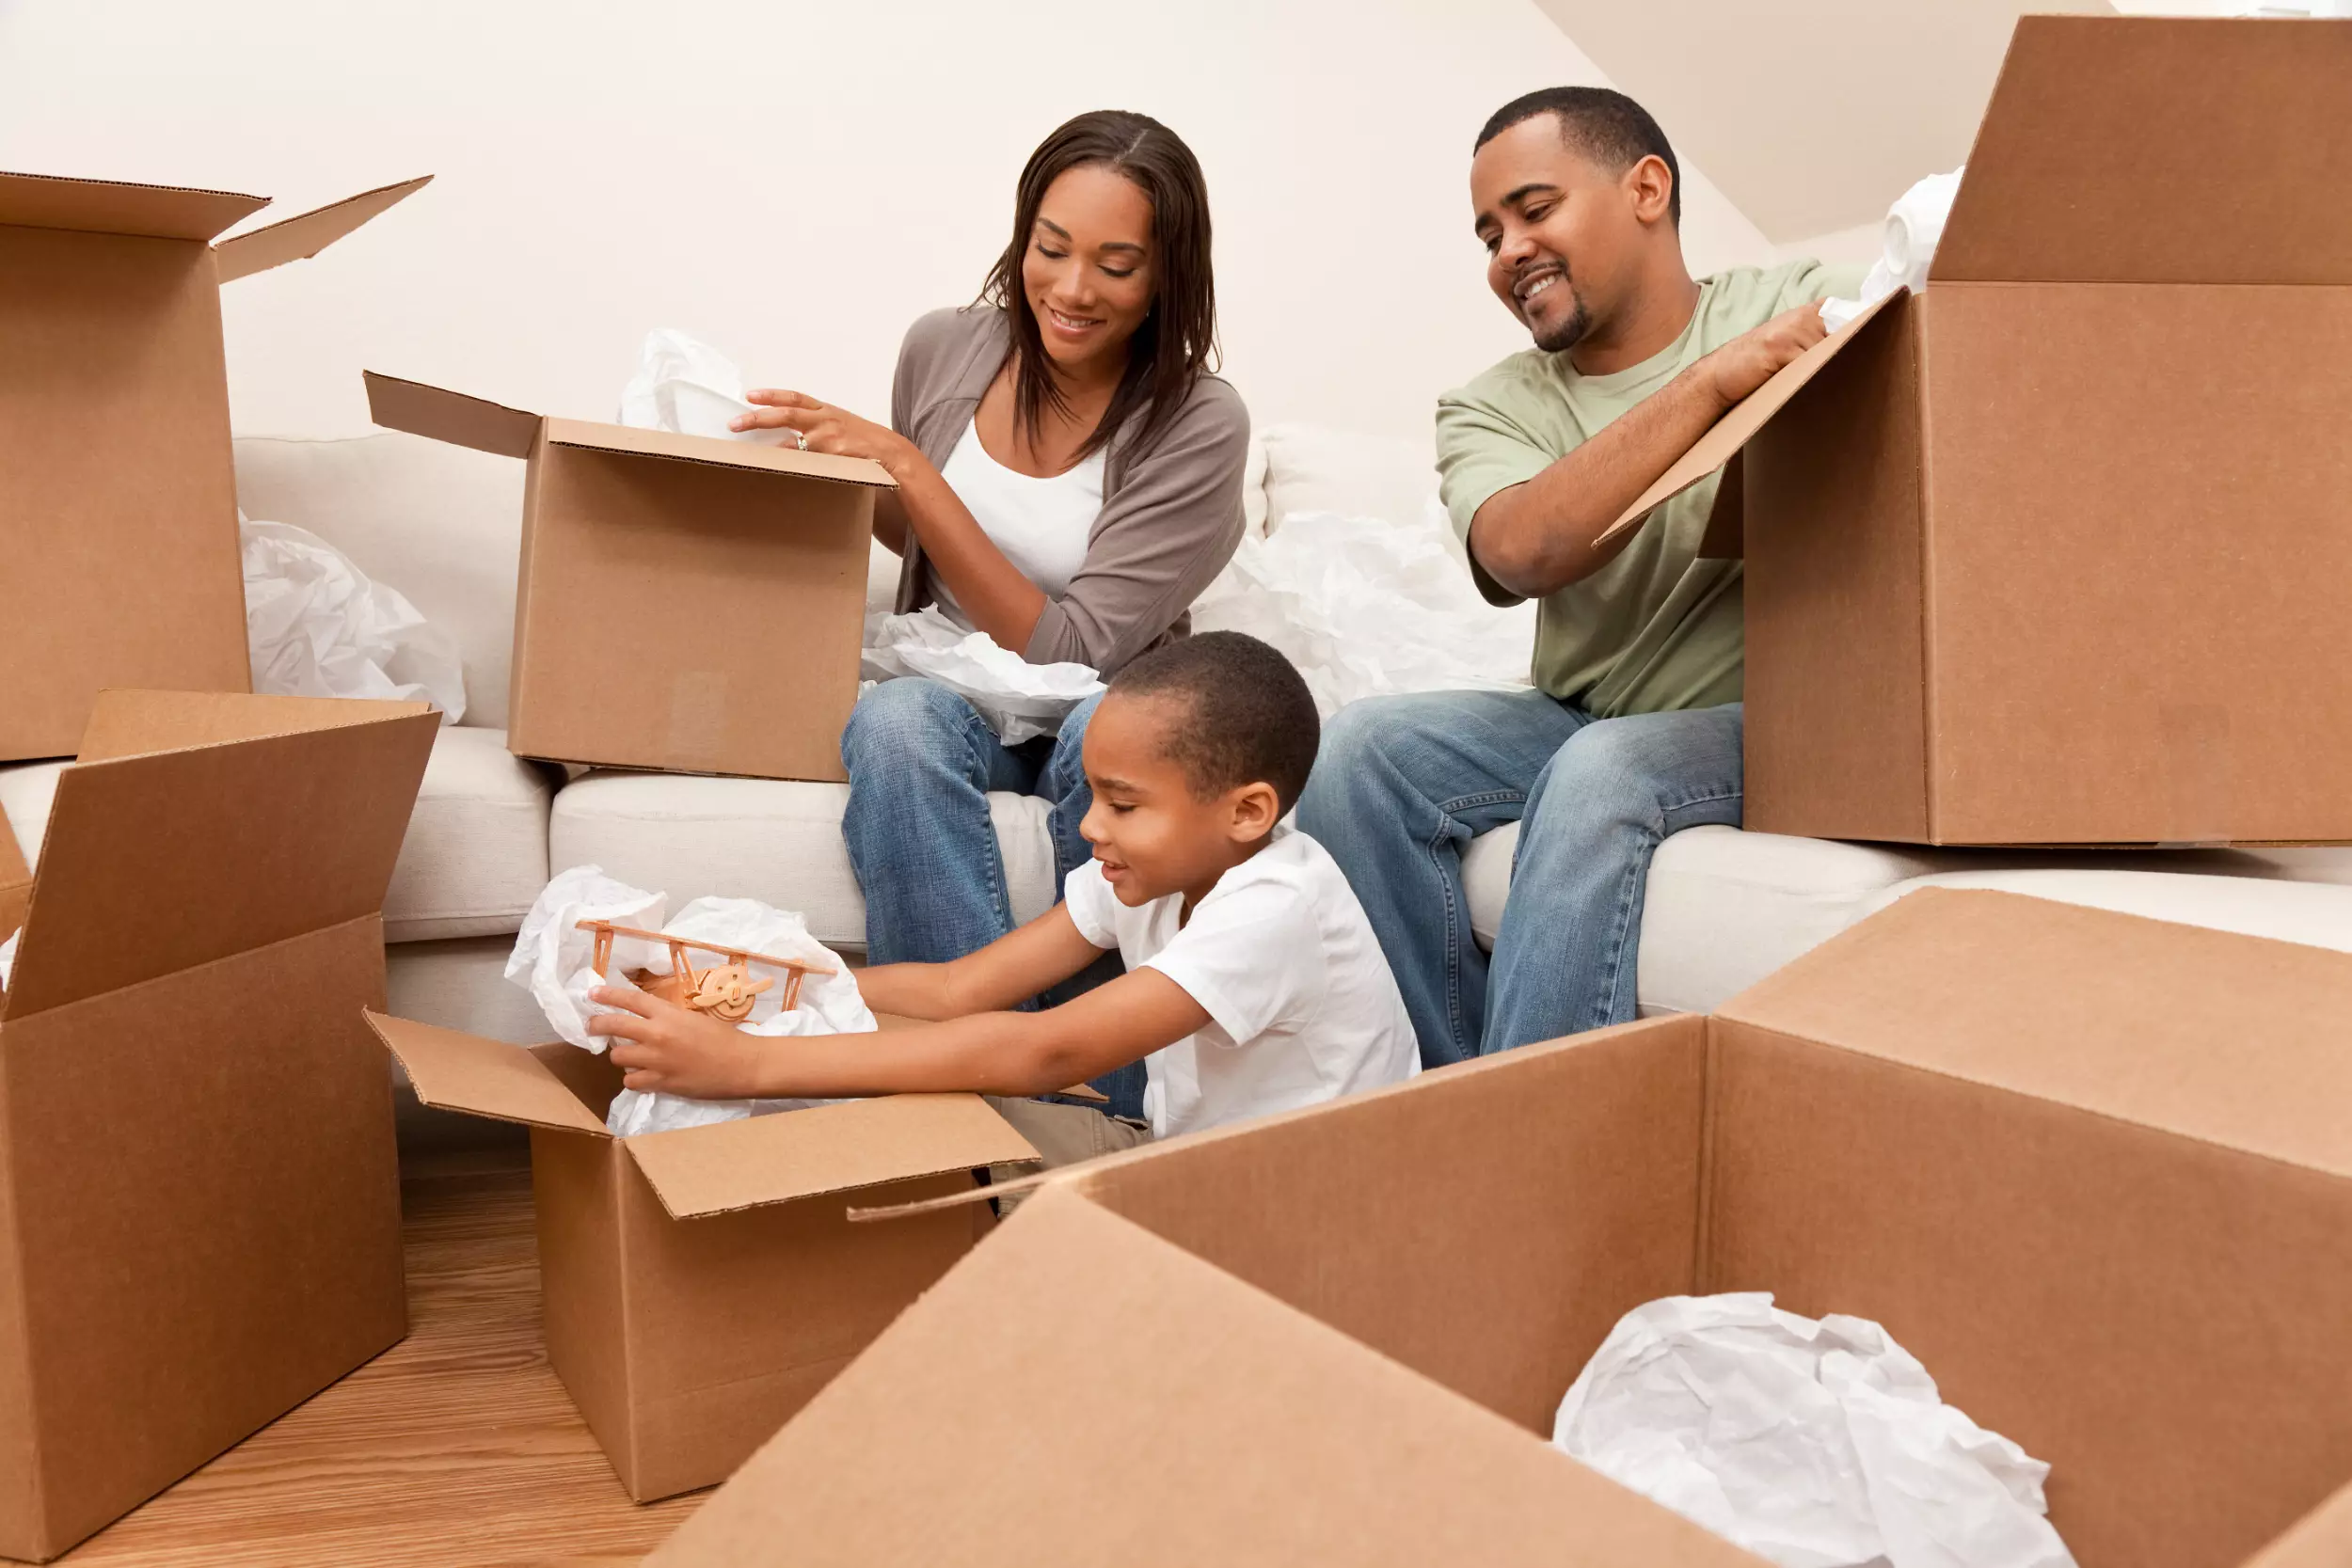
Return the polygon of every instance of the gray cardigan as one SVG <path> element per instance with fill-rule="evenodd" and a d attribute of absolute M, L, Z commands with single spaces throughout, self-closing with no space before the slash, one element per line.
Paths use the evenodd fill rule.
<path fill-rule="evenodd" d="M 1229 562 L 1244 532 L 1243 483 L 1248 435 L 1248 413 L 1238 394 L 1223 380 L 1203 374 L 1172 420 L 1146 444 L 1137 437 L 1140 415 L 1112 439 L 1106 453 L 1103 509 L 1090 531 L 1082 566 L 1061 596 L 1050 598 L 1022 656 L 1030 663 L 1080 662 L 1109 677 L 1133 657 L 1189 630 L 1189 606 Z M 920 318 L 906 334 L 894 380 L 891 424 L 943 470 L 1005 357 L 1010 331 L 1002 309 L 938 309 Z M 937 580 L 910 531 L 896 603 L 902 614 L 934 601 Z"/>

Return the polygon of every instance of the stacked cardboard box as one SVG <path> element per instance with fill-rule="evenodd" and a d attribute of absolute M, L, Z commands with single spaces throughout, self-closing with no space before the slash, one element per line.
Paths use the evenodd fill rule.
<path fill-rule="evenodd" d="M 222 284 L 314 254 L 426 183 L 425 178 L 391 185 L 214 244 L 214 238 L 266 204 L 267 198 L 209 191 L 0 172 L 0 562 L 1 761 L 71 754 L 99 689 L 111 686 L 242 692 L 250 689 L 218 289 Z"/>
<path fill-rule="evenodd" d="M 367 1360 L 405 1332 L 399 1201 L 389 1075 L 360 1013 L 383 1003 L 381 905 L 438 720 L 424 705 L 109 690 L 97 699 L 77 765 L 62 771 L 35 874 L 28 879 L 5 826 L 0 830 L 0 928 L 24 922 L 10 982 L 0 1004 L 0 1554 L 43 1560 L 57 1554 Z"/>
<path fill-rule="evenodd" d="M 2051 1464 L 2050 1517 L 2085 1568 L 2320 1568 L 2352 1554 L 2352 1363 L 2344 1333 L 2352 1291 L 2351 957 L 1995 894 L 1929 890 L 1913 895 L 1724 1006 L 1507 1053 L 1330 1105 L 1123 1155 L 1055 1178 L 794 1419 L 651 1560 L 686 1564 L 1454 1563 L 1753 1565 L 1755 1559 L 1573 1463 L 1544 1441 L 1556 1402 L 1622 1312 L 1669 1294 L 1768 1290 L 1789 1310 L 1875 1318 L 1922 1360 L 1950 1402 Z"/>
<path fill-rule="evenodd" d="M 1923 293 L 1896 296 L 1806 355 L 1732 411 L 1618 521 L 1620 529 L 1741 451 L 1746 620 L 1746 826 L 1790 835 L 1955 844 L 2152 844 L 2352 841 L 2352 794 L 2340 786 L 2352 723 L 2352 661 L 2340 654 L 2343 588 L 2352 574 L 2352 206 L 2335 198 L 2352 166 L 2352 23 L 2029 17 L 2020 20 Z"/>

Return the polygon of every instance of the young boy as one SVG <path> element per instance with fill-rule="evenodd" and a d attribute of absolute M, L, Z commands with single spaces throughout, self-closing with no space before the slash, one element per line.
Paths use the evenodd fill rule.
<path fill-rule="evenodd" d="M 1248 636 L 1216 631 L 1182 640 L 1125 666 L 1086 731 L 1084 760 L 1094 800 L 1081 826 L 1095 859 L 1069 875 L 1062 905 L 977 953 L 950 963 L 878 966 L 859 977 L 873 1009 L 937 1022 L 874 1035 L 758 1038 L 626 987 L 597 989 L 595 1000 L 626 1010 L 592 1020 L 630 1087 L 707 1099 L 842 1097 L 914 1091 L 975 1091 L 992 1095 L 1051 1164 L 1329 1099 L 1406 1077 L 1419 1069 L 1413 1028 L 1365 914 L 1332 860 L 1313 840 L 1280 822 L 1305 784 L 1319 744 L 1319 719 L 1303 679 L 1278 651 Z M 1085 1107 L 1030 1101 L 1143 1059 L 1149 1131 Z M 1114 948 L 1129 973 L 1058 1007 L 1027 1013 L 1006 1010 L 1076 974 Z"/>

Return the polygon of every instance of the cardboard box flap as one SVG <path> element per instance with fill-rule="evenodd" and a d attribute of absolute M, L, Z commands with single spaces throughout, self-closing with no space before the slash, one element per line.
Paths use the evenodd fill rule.
<path fill-rule="evenodd" d="M 16 173 L 0 172 L 0 225 L 207 242 L 268 203 L 268 198 L 225 192 Z"/>
<path fill-rule="evenodd" d="M 1901 1063 L 2346 1178 L 2352 1176 L 2352 1054 L 2344 1049 L 2344 1019 L 2352 1016 L 2352 955 L 1995 892 L 1928 888 L 1911 894 L 1724 1005 L 1715 1018 Z"/>
<path fill-rule="evenodd" d="M 87 762 L 420 716 L 436 711 L 424 702 L 318 698 L 237 693 L 160 691 L 108 688 L 97 695 L 77 758 Z"/>
<path fill-rule="evenodd" d="M 59 775 L 6 1014 L 17 1019 L 378 912 L 439 722 L 429 711 L 327 729 L 73 765 Z M 160 993 L 158 1024 L 168 1028 L 168 993 Z"/>
<path fill-rule="evenodd" d="M 610 1136 L 604 1122 L 528 1050 L 510 1043 L 368 1011 L 365 1021 L 403 1067 L 421 1101 L 429 1106 L 529 1126 Z"/>
<path fill-rule="evenodd" d="M 431 182 L 429 175 L 384 186 L 216 243 L 218 279 L 225 282 L 314 255 Z"/>
<path fill-rule="evenodd" d="M 1746 399 L 1732 407 L 1597 537 L 1603 544 L 1637 527 L 1652 510 L 1722 467 L 1836 354 L 1902 294 L 1899 291 L 1869 305 L 1842 329 L 1826 337 L 1772 377 Z M 1710 527 L 1710 536 L 1721 539 L 1719 531 Z"/>
<path fill-rule="evenodd" d="M 1931 266 L 1931 280 L 2352 284 L 2352 205 L 2339 198 L 2352 182 L 2352 22 L 2025 16 L 2019 20 Z"/>
<path fill-rule="evenodd" d="M 1073 1568 L 1108 1561 L 1213 1563 L 1347 1562 L 1379 1568 L 1466 1563 L 1556 1568 L 1759 1568 L 1759 1560 L 1565 1458 L 1541 1438 L 1057 1186 L 1041 1194 L 921 1298 L 693 1514 L 648 1564 L 865 1563 L 888 1568 L 949 1561 L 1019 1561 L 1025 1568 Z M 1119 1396 L 1111 1398 L 1078 1368 L 1117 1369 Z"/>
<path fill-rule="evenodd" d="M 635 1137 L 625 1144 L 671 1215 L 682 1220 L 995 1164 L 1035 1161 L 1038 1152 L 977 1095 L 892 1095 Z"/>
<path fill-rule="evenodd" d="M 484 400 L 370 371 L 362 372 L 373 420 L 381 426 L 516 459 L 529 457 L 543 424 L 540 416 Z"/>
<path fill-rule="evenodd" d="M 777 447 L 635 427 L 551 418 L 548 421 L 548 439 L 555 445 L 777 472 L 794 476 L 895 489 L 896 485 L 886 469 L 871 460 L 815 452 L 803 452 L 791 446 Z"/>

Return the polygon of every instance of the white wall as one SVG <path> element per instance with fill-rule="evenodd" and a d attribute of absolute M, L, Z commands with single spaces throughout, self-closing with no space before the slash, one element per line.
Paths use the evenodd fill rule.
<path fill-rule="evenodd" d="M 1520 90 L 1602 78 L 1530 0 L 1124 0 L 1118 5 L 960 0 L 0 0 L 0 167 L 259 191 L 289 212 L 421 171 L 439 176 L 424 192 L 321 257 L 225 290 L 232 406 L 240 431 L 341 436 L 369 429 L 358 370 L 403 372 L 544 411 L 607 418 L 647 327 L 683 326 L 731 352 L 750 374 L 886 416 L 890 367 L 903 326 L 924 309 L 967 300 L 1008 235 L 1013 179 L 1033 143 L 1071 113 L 1106 105 L 1152 112 L 1188 138 L 1205 166 L 1214 202 L 1226 366 L 1262 422 L 1305 420 L 1425 438 L 1433 395 L 1525 341 L 1486 290 L 1465 192 L 1470 142 L 1486 114 Z M 1684 229 L 1694 271 L 1768 257 L 1763 237 L 1692 170 Z"/>

